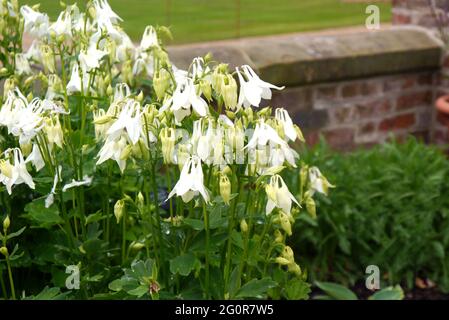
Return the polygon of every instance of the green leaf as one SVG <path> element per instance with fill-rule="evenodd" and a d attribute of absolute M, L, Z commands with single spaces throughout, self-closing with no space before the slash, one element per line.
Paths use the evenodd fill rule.
<path fill-rule="evenodd" d="M 338 300 L 356 300 L 358 299 L 354 292 L 343 286 L 338 284 L 327 282 L 317 282 L 319 281 L 315 282 L 316 286 L 318 287 L 331 297 Z"/>
<path fill-rule="evenodd" d="M 268 277 L 260 279 L 253 279 L 248 282 L 242 286 L 236 295 L 237 298 L 263 298 L 263 294 L 267 292 L 271 288 L 275 287 L 279 284 Z"/>
<path fill-rule="evenodd" d="M 33 201 L 29 203 L 25 206 L 25 210 L 26 214 L 24 216 L 37 224 L 38 226 L 47 228 L 55 225 L 63 223 L 63 219 L 59 215 L 58 210 L 56 206 L 50 206 L 49 208 L 45 208 L 45 200 L 42 198 Z"/>
<path fill-rule="evenodd" d="M 140 297 L 147 293 L 148 293 L 149 289 L 147 286 L 141 285 L 140 286 L 134 289 L 127 291 L 128 294 L 135 296 Z"/>
<path fill-rule="evenodd" d="M 60 293 L 60 288 L 54 287 L 49 288 L 51 287 L 46 286 L 40 293 L 34 296 L 27 297 L 23 300 L 61 300 L 65 298 L 70 292 Z"/>
<path fill-rule="evenodd" d="M 22 228 L 16 232 L 11 233 L 7 235 L 7 240 L 11 239 L 15 237 L 19 236 L 25 231 L 26 227 L 24 227 Z"/>
<path fill-rule="evenodd" d="M 87 225 L 91 223 L 100 221 L 106 218 L 106 216 L 103 216 L 101 212 L 96 212 L 98 213 L 91 214 L 88 216 L 87 217 L 85 221 L 85 225 Z"/>
<path fill-rule="evenodd" d="M 182 255 L 170 260 L 170 270 L 172 274 L 179 274 L 182 276 L 188 276 L 192 271 L 195 267 L 197 260 L 193 254 L 187 253 L 189 254 L 186 254 Z"/>
<path fill-rule="evenodd" d="M 404 293 L 402 289 L 398 284 L 397 286 L 393 287 L 388 287 L 381 290 L 369 297 L 369 300 L 403 300 L 404 296 Z"/>
<path fill-rule="evenodd" d="M 291 280 L 286 283 L 285 291 L 286 297 L 289 300 L 303 300 L 308 299 L 310 291 L 311 291 L 310 286 L 308 283 L 300 279 L 296 278 L 292 280 Z"/>
<path fill-rule="evenodd" d="M 186 219 L 183 219 L 184 224 L 185 224 L 189 226 L 195 230 L 200 231 L 204 229 L 204 223 L 202 220 L 189 218 L 184 218 Z"/>
<path fill-rule="evenodd" d="M 115 280 L 110 283 L 109 282 L 108 288 L 113 291 L 115 291 L 117 292 L 122 290 L 122 283 L 121 279 L 117 279 Z"/>
<path fill-rule="evenodd" d="M 439 242 L 436 242 L 436 241 L 432 243 L 433 246 L 437 257 L 441 259 L 444 259 L 445 257 L 445 250 L 443 245 Z"/>

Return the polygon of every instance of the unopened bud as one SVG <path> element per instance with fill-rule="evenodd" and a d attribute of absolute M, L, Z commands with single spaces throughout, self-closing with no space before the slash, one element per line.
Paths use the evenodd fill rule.
<path fill-rule="evenodd" d="M 229 205 L 230 198 L 231 194 L 231 184 L 229 179 L 226 175 L 222 174 L 220 177 L 220 184 L 219 182 L 220 190 L 220 194 L 222 197 L 225 204 Z"/>
<path fill-rule="evenodd" d="M 212 90 L 210 82 L 203 79 L 204 80 L 200 80 L 200 89 L 201 91 L 204 95 L 208 101 L 211 101 L 212 97 Z"/>
<path fill-rule="evenodd" d="M 121 200 L 118 200 L 114 206 L 114 214 L 116 218 L 118 224 L 119 223 L 122 218 L 124 214 L 125 208 L 125 202 L 122 198 Z"/>
<path fill-rule="evenodd" d="M 8 250 L 7 248 L 3 246 L 3 247 L 0 248 L 0 253 L 4 255 L 5 257 L 8 256 Z"/>
<path fill-rule="evenodd" d="M 7 215 L 3 222 L 3 229 L 5 233 L 6 233 L 6 232 L 8 229 L 10 225 L 10 219 L 8 215 Z"/>
<path fill-rule="evenodd" d="M 130 246 L 130 247 L 132 250 L 136 250 L 136 251 L 140 250 L 146 246 L 142 243 L 138 242 L 133 242 Z"/>
<path fill-rule="evenodd" d="M 248 225 L 245 219 L 242 219 L 240 223 L 240 229 L 243 233 L 247 233 L 248 231 Z"/>

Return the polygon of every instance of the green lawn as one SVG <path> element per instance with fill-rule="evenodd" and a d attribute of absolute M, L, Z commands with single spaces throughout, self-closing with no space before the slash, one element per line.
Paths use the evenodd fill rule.
<path fill-rule="evenodd" d="M 139 39 L 146 25 L 170 25 L 176 42 L 182 43 L 233 38 L 238 34 L 238 0 L 110 0 L 109 2 L 114 10 L 125 20 L 124 27 L 133 39 Z M 363 25 L 366 17 L 365 10 L 367 4 L 357 3 L 342 3 L 342 0 L 240 0 L 240 36 L 252 36 L 303 31 L 355 25 Z M 49 13 L 53 18 L 60 9 L 57 0 L 22 0 L 22 3 L 32 4 L 41 3 L 41 9 Z M 390 22 L 391 16 L 391 4 L 379 3 L 381 10 L 381 20 Z M 81 4 L 85 1 L 77 1 Z"/>

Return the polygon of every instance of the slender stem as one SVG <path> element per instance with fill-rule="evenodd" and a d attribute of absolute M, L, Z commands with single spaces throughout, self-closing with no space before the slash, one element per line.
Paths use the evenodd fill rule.
<path fill-rule="evenodd" d="M 8 299 L 7 298 L 6 286 L 3 278 L 3 273 L 4 272 L 0 271 L 0 283 L 2 290 L 4 299 Z"/>
<path fill-rule="evenodd" d="M 122 265 L 124 265 L 126 257 L 126 210 L 124 210 L 124 213 L 122 219 Z"/>
<path fill-rule="evenodd" d="M 204 223 L 206 239 L 205 258 L 205 289 L 206 299 L 210 298 L 209 294 L 210 268 L 209 264 L 210 244 L 210 236 L 209 223 L 209 219 L 208 212 L 206 208 L 206 204 L 203 200 L 203 211 Z"/>
<path fill-rule="evenodd" d="M 9 259 L 9 254 L 6 255 L 6 260 L 8 272 L 9 279 L 11 290 L 12 299 L 15 300 L 16 300 L 16 297 L 14 283 L 12 275 L 12 272 Z"/>

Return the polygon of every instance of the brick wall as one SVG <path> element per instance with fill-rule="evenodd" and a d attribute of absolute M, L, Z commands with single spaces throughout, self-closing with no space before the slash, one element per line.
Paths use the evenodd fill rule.
<path fill-rule="evenodd" d="M 433 100 L 433 85 L 435 76 L 433 72 L 418 72 L 416 73 L 404 74 L 322 84 L 303 87 L 289 88 L 274 94 L 272 104 L 276 106 L 287 106 L 294 121 L 300 124 L 305 133 L 307 141 L 312 144 L 317 142 L 321 133 L 333 147 L 341 150 L 352 149 L 357 146 L 369 146 L 387 140 L 391 135 L 401 138 L 411 134 L 428 141 L 430 132 L 431 119 L 429 109 Z"/>
<path fill-rule="evenodd" d="M 427 29 L 437 37 L 440 36 L 435 18 L 433 13 L 429 6 L 429 0 L 393 0 L 393 24 L 398 25 L 415 25 L 423 27 Z M 433 110 L 431 117 L 431 130 L 430 139 L 433 143 L 440 144 L 445 144 L 449 142 L 449 117 Z M 434 99 L 444 94 L 449 94 L 449 53 L 447 51 L 443 53 L 442 62 L 442 67 L 440 73 L 436 78 L 435 82 Z M 437 10 L 441 10 L 441 14 L 445 12 L 449 14 L 449 0 L 434 0 Z M 446 30 L 449 31 L 449 24 Z"/>
<path fill-rule="evenodd" d="M 439 129 L 433 131 L 433 103 L 436 93 L 435 84 L 439 83 L 442 51 L 439 42 L 425 30 L 414 28 L 393 28 L 392 30 L 327 36 L 285 36 L 235 41 L 217 45 L 204 45 L 170 48 L 170 53 L 176 65 L 186 68 L 193 57 L 211 52 L 218 61 L 228 62 L 232 68 L 248 63 L 260 74 L 262 79 L 278 85 L 285 85 L 287 89 L 273 92 L 272 106 L 287 108 L 295 122 L 301 126 L 310 144 L 316 143 L 321 133 L 335 149 L 346 150 L 368 146 L 382 142 L 392 136 L 402 139 L 408 135 L 415 135 L 426 141 L 436 138 L 445 139 L 447 134 Z M 402 5 L 411 1 L 397 1 Z"/>

